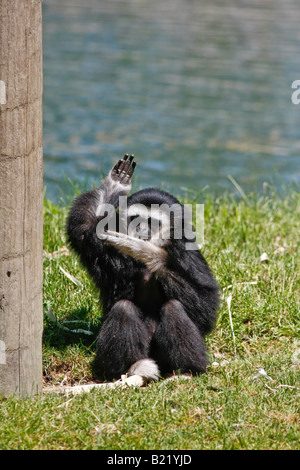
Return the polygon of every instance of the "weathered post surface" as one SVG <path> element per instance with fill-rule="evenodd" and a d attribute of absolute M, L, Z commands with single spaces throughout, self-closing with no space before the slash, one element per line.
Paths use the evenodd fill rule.
<path fill-rule="evenodd" d="M 8 395 L 14 393 L 25 396 L 37 393 L 42 389 L 42 255 L 42 92 L 42 23 L 41 0 L 0 0 L 0 7 L 0 395 Z"/>

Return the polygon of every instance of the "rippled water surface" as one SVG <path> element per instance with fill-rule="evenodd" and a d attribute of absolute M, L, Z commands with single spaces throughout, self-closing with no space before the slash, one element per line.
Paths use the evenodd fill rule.
<path fill-rule="evenodd" d="M 60 189 L 64 190 L 66 177 L 84 182 L 97 180 L 110 169 L 115 160 L 125 153 L 134 153 L 138 160 L 135 180 L 137 187 L 156 185 L 176 193 L 185 188 L 197 192 L 205 187 L 215 193 L 234 187 L 226 175 L 231 175 L 245 191 L 260 189 L 265 180 L 277 185 L 300 180 L 299 158 L 300 148 L 300 107 L 291 102 L 291 83 L 300 78 L 300 3 L 296 0 L 231 0 L 227 2 L 219 0 L 105 0 L 43 0 L 44 88 L 44 179 L 48 196 L 55 200 L 60 196 Z"/>

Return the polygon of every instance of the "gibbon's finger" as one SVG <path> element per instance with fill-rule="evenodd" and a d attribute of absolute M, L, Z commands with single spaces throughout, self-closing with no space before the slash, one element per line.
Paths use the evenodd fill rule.
<path fill-rule="evenodd" d="M 119 160 L 114 166 L 112 170 L 113 173 L 118 173 L 119 171 L 120 166 L 123 160 Z"/>
<path fill-rule="evenodd" d="M 127 157 L 125 161 L 124 165 L 122 165 L 122 171 L 127 173 L 129 169 L 131 164 L 132 164 L 134 158 L 134 154 L 130 155 L 129 159 L 128 160 L 128 155 L 127 153 Z"/>
<path fill-rule="evenodd" d="M 130 182 L 130 178 L 132 173 L 131 172 L 130 161 L 126 161 L 124 166 L 121 171 L 121 175 L 120 179 L 123 183 L 127 184 Z"/>
<path fill-rule="evenodd" d="M 123 161 L 126 163 L 122 166 L 123 170 L 124 171 L 128 171 L 129 168 L 134 158 L 134 155 L 132 154 L 131 153 L 130 158 L 127 153 L 126 155 L 124 155 Z"/>
<path fill-rule="evenodd" d="M 136 162 L 134 161 L 133 161 L 131 166 L 127 174 L 128 177 L 131 178 L 134 172 L 136 166 Z"/>
<path fill-rule="evenodd" d="M 127 171 L 127 168 L 130 164 L 130 162 L 126 160 L 122 159 L 124 160 L 121 160 L 121 163 L 118 169 L 119 174 L 124 173 L 124 171 L 126 175 Z"/>
<path fill-rule="evenodd" d="M 124 175 L 123 181 L 125 184 L 129 184 L 130 182 L 130 180 L 134 172 L 134 170 L 136 166 L 136 162 L 134 160 L 133 162 L 134 156 L 135 155 L 131 155 L 129 160 L 131 164 L 131 166 L 126 167 L 127 173 L 128 174 Z M 125 172 L 125 169 L 124 170 Z"/>

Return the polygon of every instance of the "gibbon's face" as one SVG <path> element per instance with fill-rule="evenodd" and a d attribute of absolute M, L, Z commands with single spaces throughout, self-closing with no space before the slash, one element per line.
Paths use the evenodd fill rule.
<path fill-rule="evenodd" d="M 129 236 L 142 239 L 146 241 L 150 241 L 160 246 L 166 244 L 170 238 L 170 221 L 168 215 L 158 208 L 150 208 L 140 204 L 134 204 L 128 208 L 128 223 L 127 230 Z"/>

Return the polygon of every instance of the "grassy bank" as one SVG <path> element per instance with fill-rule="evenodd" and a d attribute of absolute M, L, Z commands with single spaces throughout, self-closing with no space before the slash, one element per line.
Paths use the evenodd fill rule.
<path fill-rule="evenodd" d="M 209 196 L 195 198 L 190 194 L 186 202 L 205 203 L 205 244 L 203 250 L 222 288 L 223 299 L 215 331 L 207 338 L 211 361 L 207 374 L 188 380 L 180 378 L 176 381 L 155 383 L 141 389 L 91 391 L 88 395 L 70 398 L 50 393 L 36 399 L 21 400 L 16 398 L 0 399 L 0 449 L 299 449 L 300 332 L 299 277 L 299 236 L 300 193 L 292 189 L 286 194 L 267 189 L 263 196 L 251 195 L 238 198 L 229 195 L 214 199 Z M 91 381 L 90 365 L 94 354 L 94 343 L 101 316 L 98 294 L 76 258 L 66 247 L 64 228 L 67 207 L 44 201 L 44 308 L 45 316 L 44 339 L 44 387 L 61 383 L 70 385 Z"/>

